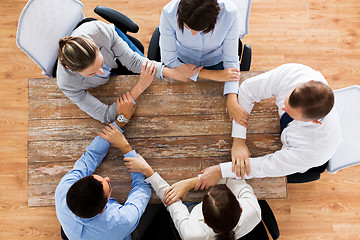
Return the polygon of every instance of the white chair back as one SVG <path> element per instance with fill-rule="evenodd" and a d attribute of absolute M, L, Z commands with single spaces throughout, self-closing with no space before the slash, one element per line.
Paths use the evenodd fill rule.
<path fill-rule="evenodd" d="M 35 61 L 38 66 L 42 69 L 44 76 L 51 77 L 57 57 L 58 43 L 59 39 L 70 34 L 76 26 L 84 17 L 82 12 L 83 4 L 77 0 L 30 0 L 24 8 L 19 18 L 16 41 L 19 48 Z"/>
<path fill-rule="evenodd" d="M 249 27 L 249 20 L 251 5 L 251 0 L 230 0 L 237 6 L 238 10 L 240 25 L 241 29 L 240 30 L 240 34 L 239 38 L 242 39 L 247 33 L 248 35 Z"/>
<path fill-rule="evenodd" d="M 333 91 L 335 95 L 335 106 L 337 109 L 339 115 L 341 127 L 343 138 L 343 140 L 334 156 L 330 160 L 326 170 L 331 173 L 335 173 L 340 170 L 344 168 L 360 164 L 360 96 L 360 86 L 357 85 Z"/>

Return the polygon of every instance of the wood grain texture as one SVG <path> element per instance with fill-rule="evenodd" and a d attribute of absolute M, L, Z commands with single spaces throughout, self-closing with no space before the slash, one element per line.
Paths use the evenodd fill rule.
<path fill-rule="evenodd" d="M 323 73 L 332 88 L 336 89 L 360 83 L 360 49 L 359 45 L 360 27 L 360 2 L 356 0 L 341 1 L 329 0 L 301 0 L 297 1 L 283 0 L 252 0 L 249 31 L 243 42 L 251 45 L 253 54 L 251 70 L 259 71 L 272 69 L 283 63 L 296 62 L 306 64 Z M 0 45 L 0 153 L 0 239 L 37 239 L 60 239 L 59 226 L 54 207 L 28 207 L 27 166 L 28 94 L 28 78 L 42 78 L 41 71 L 32 60 L 17 48 L 15 41 L 17 22 L 20 13 L 27 1 L 23 0 L 12 1 L 2 0 L 0 4 L 0 34 L 1 38 Z M 359 173 L 360 167 L 356 166 L 341 171 L 334 175 L 323 174 L 320 181 L 304 184 L 289 185 L 289 198 L 285 200 L 268 200 L 277 218 L 281 235 L 279 240 L 336 240 L 360 239 Z M 126 1 L 122 0 L 83 0 L 84 5 L 83 14 L 88 17 L 97 17 L 93 10 L 98 5 L 108 6 L 119 10 L 134 20 L 140 27 L 139 33 L 134 34 L 145 46 L 146 51 L 152 32 L 159 23 L 161 9 L 169 0 Z M 300 214 L 306 203 L 307 212 L 315 212 L 316 220 Z M 321 205 L 321 212 L 319 207 L 324 198 L 331 199 L 333 203 Z M 335 201 L 346 207 L 341 209 L 335 207 Z M 323 196 L 318 201 L 319 193 Z"/>
<path fill-rule="evenodd" d="M 152 167 L 165 179 L 172 182 L 195 176 L 203 169 L 221 162 L 230 161 L 232 141 L 231 134 L 231 123 L 226 112 L 226 103 L 222 94 L 222 84 L 208 81 L 199 81 L 199 85 L 194 83 L 183 84 L 183 87 L 169 79 L 161 79 L 152 85 L 137 103 L 140 107 L 124 129 L 126 136 L 130 141 L 131 146 L 144 156 Z M 29 93 L 37 97 L 29 96 L 28 174 L 29 194 L 28 206 L 50 206 L 54 204 L 54 194 L 56 187 L 63 175 L 70 171 L 75 161 L 84 150 L 91 140 L 104 125 L 82 113 L 68 99 L 58 96 L 58 90 L 55 79 L 48 80 L 45 85 L 41 79 L 29 79 Z M 272 98 L 256 105 L 249 121 L 248 134 L 250 143 L 248 148 L 254 156 L 259 156 L 273 152 L 281 148 L 277 110 Z M 96 172 L 97 174 L 110 177 L 114 186 L 113 197 L 124 204 L 131 189 L 131 178 L 123 164 L 121 155 L 117 149 L 112 148 Z M 258 198 L 283 198 L 287 196 L 285 178 L 276 179 L 272 178 L 264 180 L 253 180 L 253 187 Z M 99 92 L 94 92 L 94 96 L 106 99 L 115 99 L 117 93 L 113 89 L 119 89 L 122 84 L 133 86 L 136 82 L 139 76 L 118 76 L 103 87 L 104 95 Z M 186 201 L 201 201 L 202 193 L 190 193 Z M 243 80 L 261 72 L 244 72 L 242 76 Z M 170 91 L 163 86 L 171 88 L 174 84 L 175 92 Z M 153 194 L 152 201 L 159 202 L 158 198 Z M 49 95 L 42 95 L 45 91 Z"/>

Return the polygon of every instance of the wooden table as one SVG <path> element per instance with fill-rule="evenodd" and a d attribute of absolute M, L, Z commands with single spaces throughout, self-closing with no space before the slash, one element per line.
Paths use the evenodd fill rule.
<path fill-rule="evenodd" d="M 231 123 L 226 112 L 226 100 L 223 96 L 223 83 L 200 80 L 196 83 L 192 82 L 184 83 L 168 79 L 155 79 L 153 83 L 140 97 L 137 102 L 137 108 L 129 124 L 124 128 L 126 136 L 132 147 L 140 153 L 159 174 L 170 183 L 197 175 L 200 170 L 219 163 L 231 160 L 230 156 L 232 143 L 231 132 Z M 70 170 L 92 140 L 105 125 L 92 119 L 75 105 L 57 88 L 56 79 L 29 79 L 28 177 L 29 206 L 45 206 L 54 205 L 54 195 L 56 187 L 61 178 Z M 256 105 L 252 111 L 247 133 L 248 146 L 252 156 L 259 156 L 273 152 L 281 148 L 279 133 L 279 119 L 273 98 Z M 108 154 L 96 171 L 98 175 L 110 177 L 113 189 L 112 197 L 123 203 L 131 189 L 131 177 L 123 165 L 122 156 L 118 149 L 111 147 Z M 131 90 L 139 76 L 116 76 L 103 86 L 89 91 L 104 103 L 111 104 L 121 93 Z M 275 178 L 253 179 L 248 181 L 252 186 L 258 198 L 287 198 L 286 178 Z M 188 193 L 187 201 L 201 201 L 204 192 L 200 191 Z M 242 80 L 255 75 L 262 72 L 242 72 Z M 153 194 L 151 202 L 159 201 Z"/>

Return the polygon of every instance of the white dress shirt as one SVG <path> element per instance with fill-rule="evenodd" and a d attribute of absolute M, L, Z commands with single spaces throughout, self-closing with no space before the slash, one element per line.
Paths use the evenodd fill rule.
<path fill-rule="evenodd" d="M 178 199 L 176 202 L 169 206 L 167 208 L 178 231 L 182 239 L 200 240 L 211 239 L 215 239 L 216 233 L 204 223 L 204 219 L 202 211 L 202 202 L 195 206 L 190 214 L 187 207 Z M 233 230 L 237 239 L 250 232 L 261 220 L 261 210 L 256 197 L 250 185 L 245 182 L 245 180 L 229 179 L 221 179 L 218 184 L 226 184 L 229 189 L 234 193 L 242 209 L 242 212 L 238 224 Z M 159 198 L 163 201 L 165 192 L 169 185 L 158 173 L 155 173 L 144 181 L 151 185 Z"/>
<path fill-rule="evenodd" d="M 255 158 L 250 158 L 250 175 L 246 175 L 245 178 L 255 178 L 284 176 L 298 172 L 305 172 L 310 168 L 322 165 L 330 159 L 335 153 L 340 143 L 342 138 L 339 119 L 335 108 L 333 108 L 329 114 L 320 120 L 322 124 L 294 120 L 285 128 L 281 135 L 282 149 L 271 154 Z M 276 97 L 276 104 L 278 107 L 279 115 L 282 116 L 285 97 L 295 88 L 300 85 L 311 80 L 327 83 L 321 73 L 307 66 L 299 64 L 292 63 L 281 65 L 280 67 L 259 75 L 245 80 L 239 88 L 239 93 L 238 97 L 239 103 L 249 114 L 255 103 L 267 98 Z M 246 128 L 233 121 L 232 137 L 241 138 L 246 139 Z M 237 177 L 231 170 L 231 162 L 220 164 L 222 175 L 224 177 Z"/>

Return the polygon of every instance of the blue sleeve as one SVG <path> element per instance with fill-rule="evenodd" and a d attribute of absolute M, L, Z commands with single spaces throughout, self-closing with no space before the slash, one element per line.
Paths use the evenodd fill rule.
<path fill-rule="evenodd" d="M 110 143 L 101 137 L 97 136 L 86 149 L 86 152 L 82 154 L 82 156 L 75 163 L 73 169 L 66 174 L 62 179 L 59 185 L 62 183 L 73 183 L 82 178 L 93 174 L 93 173 L 100 164 L 108 152 L 110 147 Z M 115 122 L 112 123 L 122 132 L 124 131 L 117 126 Z"/>
<path fill-rule="evenodd" d="M 238 15 L 235 11 L 232 21 L 232 24 L 230 29 L 226 36 L 222 46 L 223 61 L 224 69 L 232 68 L 236 68 L 240 69 L 239 58 L 238 53 L 239 37 L 240 29 L 238 17 Z M 230 93 L 234 93 L 238 94 L 239 83 L 237 82 L 226 82 L 224 88 L 224 95 L 226 95 Z"/>
<path fill-rule="evenodd" d="M 126 231 L 130 234 L 134 230 L 138 224 L 141 217 L 144 212 L 149 201 L 151 196 L 152 190 L 149 184 L 145 183 L 145 176 L 140 173 L 130 173 L 133 179 L 132 184 L 133 188 L 130 192 L 128 197 L 124 205 L 120 209 L 122 216 L 126 216 L 127 227 Z M 137 154 L 134 150 L 124 155 L 124 157 L 132 157 L 137 158 Z"/>

